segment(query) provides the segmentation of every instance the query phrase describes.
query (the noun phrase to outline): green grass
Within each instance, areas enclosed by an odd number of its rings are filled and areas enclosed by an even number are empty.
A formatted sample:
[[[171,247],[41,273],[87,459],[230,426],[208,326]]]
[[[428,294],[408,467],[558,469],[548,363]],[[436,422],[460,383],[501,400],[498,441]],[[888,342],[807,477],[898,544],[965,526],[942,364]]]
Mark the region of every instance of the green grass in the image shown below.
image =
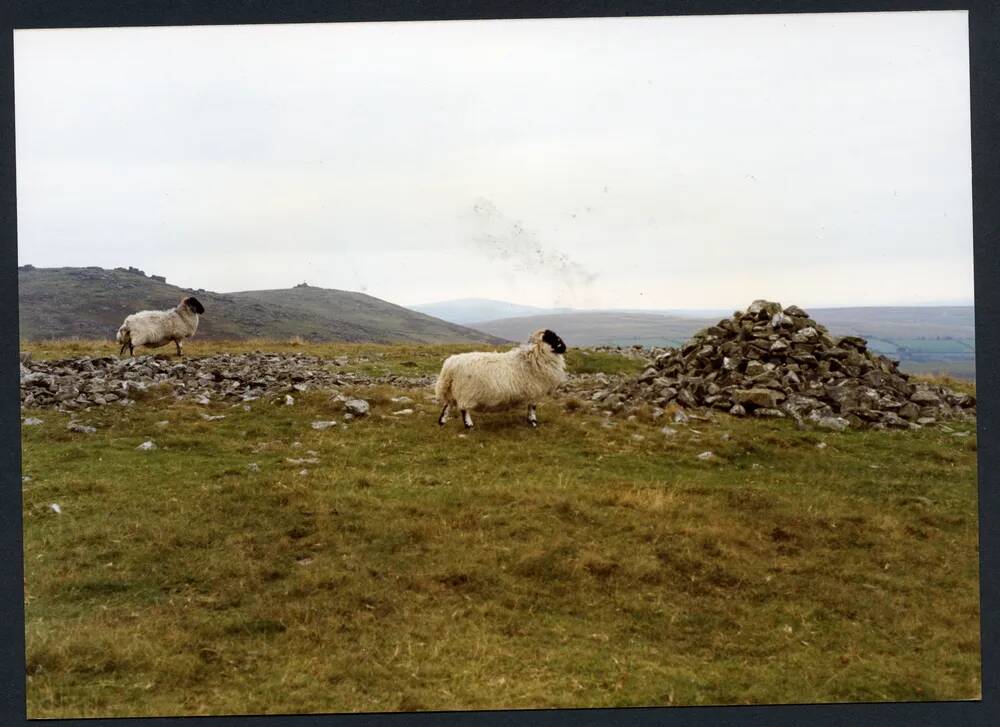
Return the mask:
[[[498,351],[508,350],[512,345],[494,346],[486,344],[413,344],[306,343],[301,337],[283,341],[252,339],[226,341],[191,339],[184,344],[185,356],[203,356],[224,353],[272,352],[309,354],[331,359],[346,355],[350,360],[349,370],[374,375],[397,374],[415,376],[437,374],[444,359],[451,354],[477,350]],[[87,339],[61,339],[38,341],[21,341],[20,349],[31,353],[35,360],[118,355],[118,347],[114,343]],[[646,366],[642,360],[612,352],[571,349],[566,354],[567,370],[573,373],[638,373]],[[137,349],[137,355],[149,354],[174,357],[174,347],[170,346],[158,349]]]
[[[90,436],[66,431],[67,414],[25,410],[45,422],[23,434],[24,494],[28,717],[109,716],[968,699],[980,697],[975,433],[959,439],[941,431],[826,433],[796,430],[785,422],[728,420],[685,428],[668,438],[654,422],[605,420],[557,399],[539,407],[540,429],[527,428],[520,413],[480,415],[467,436],[456,420],[440,430],[428,391],[376,388],[372,417],[325,431],[311,430],[311,420],[342,417],[319,391],[299,395],[293,408],[254,401],[252,410],[145,401],[75,415],[99,430]],[[391,367],[413,359],[422,367],[444,351],[384,351]],[[414,399],[411,416],[395,416],[391,396],[404,393]],[[151,437],[159,449],[143,453],[134,447]],[[290,464],[287,458],[318,458],[318,464]],[[695,456],[707,449],[719,457],[704,463]],[[204,412],[225,414],[223,421],[205,422]]]

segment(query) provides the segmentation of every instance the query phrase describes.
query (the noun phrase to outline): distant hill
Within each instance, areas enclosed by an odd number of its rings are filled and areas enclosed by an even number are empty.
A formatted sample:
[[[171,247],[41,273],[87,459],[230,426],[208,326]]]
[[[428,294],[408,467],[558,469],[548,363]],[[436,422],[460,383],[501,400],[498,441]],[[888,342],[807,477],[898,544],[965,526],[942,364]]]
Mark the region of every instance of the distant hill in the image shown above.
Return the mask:
[[[905,369],[916,372],[940,371],[965,378],[974,378],[975,356],[974,308],[970,306],[946,307],[873,307],[808,309],[810,315],[836,335],[858,335],[868,339],[870,348],[900,360]],[[513,340],[521,340],[538,328],[552,328],[571,346],[619,345],[676,346],[704,327],[715,323],[726,315],[695,317],[683,315],[625,311],[575,311],[570,313],[523,316],[469,323],[475,329]]]
[[[408,306],[412,310],[436,317],[454,323],[463,325],[478,321],[523,316],[570,312],[569,308],[543,308],[518,304],[505,301],[477,298],[469,298]]]
[[[180,288],[136,269],[68,268],[36,268],[24,266],[18,270],[20,338],[30,340],[79,337],[112,339],[125,316],[138,310],[171,308],[184,296],[194,294],[206,307],[197,335],[204,338],[223,339],[265,338],[282,339],[298,336],[311,341],[338,341],[391,343],[408,342],[419,343],[474,342],[503,343],[503,339],[413,311],[366,294],[313,287],[228,293]]]
[[[576,311],[574,312],[514,317],[475,323],[479,330],[512,340],[524,340],[534,331],[541,328],[548,328],[557,332],[570,347],[609,345],[677,346],[698,330],[718,322],[718,318],[704,319],[646,313],[611,311]]]

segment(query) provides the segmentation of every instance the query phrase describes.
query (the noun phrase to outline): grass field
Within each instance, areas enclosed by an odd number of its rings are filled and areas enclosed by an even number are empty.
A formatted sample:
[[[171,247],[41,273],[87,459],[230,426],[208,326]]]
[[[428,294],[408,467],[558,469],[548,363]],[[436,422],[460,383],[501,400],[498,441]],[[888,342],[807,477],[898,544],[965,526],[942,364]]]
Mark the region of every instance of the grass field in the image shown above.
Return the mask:
[[[481,415],[468,435],[456,421],[439,430],[429,390],[358,389],[374,405],[371,417],[322,431],[310,429],[313,419],[342,419],[322,392],[300,393],[294,406],[206,407],[147,399],[127,408],[108,407],[74,415],[98,430],[90,435],[66,431],[69,414],[26,409],[45,423],[23,430],[25,589],[29,717],[115,716],[969,699],[980,697],[976,468],[976,436],[971,424],[909,432],[813,433],[774,420],[696,422],[668,436],[649,420],[605,420],[570,400],[551,401],[539,408],[540,429],[527,428],[520,413]],[[251,348],[366,357],[362,365],[398,372],[431,373],[451,348],[315,346],[257,342]],[[26,345],[37,358],[109,353],[105,343]],[[576,355],[575,370],[633,370],[642,364],[608,354]],[[413,398],[412,415],[395,415],[400,394]],[[191,343],[191,355],[210,353],[217,345]],[[135,449],[150,438],[158,449]]]
[[[309,343],[299,338],[282,341],[256,339],[216,341],[194,339],[184,343],[185,355],[194,357],[226,353],[235,354],[259,351],[267,353],[294,353],[331,358],[346,356],[350,359],[350,370],[375,376],[389,374],[416,376],[437,374],[445,357],[454,353],[477,350],[507,350],[514,345],[494,346],[479,344],[446,344],[400,345],[342,343]],[[75,339],[63,340],[21,341],[21,351],[29,351],[35,360],[85,357],[118,356],[118,346],[112,342]],[[566,353],[567,369],[572,373],[618,373],[629,374],[641,372],[646,365],[642,360],[610,352],[572,349]],[[137,354],[174,355],[172,347],[159,349],[138,349]]]

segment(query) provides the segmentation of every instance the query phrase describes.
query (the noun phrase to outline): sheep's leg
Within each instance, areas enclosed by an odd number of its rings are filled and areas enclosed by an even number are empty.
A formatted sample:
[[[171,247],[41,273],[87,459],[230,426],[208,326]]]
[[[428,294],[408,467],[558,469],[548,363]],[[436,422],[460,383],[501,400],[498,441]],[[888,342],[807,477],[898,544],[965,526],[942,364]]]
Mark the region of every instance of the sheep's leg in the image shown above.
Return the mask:
[[[467,409],[462,409],[461,412],[464,424],[466,429],[470,429],[474,426],[470,415]]]
[[[175,339],[175,343],[178,357],[179,356],[183,356],[181,341],[179,339]]]
[[[127,342],[123,342],[120,347],[120,351],[118,355],[123,356],[126,348],[127,348],[128,344]]]
[[[448,418],[449,408],[450,410],[450,404],[446,404],[442,410],[437,423],[441,426],[444,426]]]
[[[536,413],[536,405],[532,404],[528,406],[528,420],[529,424],[533,427],[537,427],[538,425]]]
[[[130,340],[128,343],[129,353],[130,357],[134,357],[134,347]]]

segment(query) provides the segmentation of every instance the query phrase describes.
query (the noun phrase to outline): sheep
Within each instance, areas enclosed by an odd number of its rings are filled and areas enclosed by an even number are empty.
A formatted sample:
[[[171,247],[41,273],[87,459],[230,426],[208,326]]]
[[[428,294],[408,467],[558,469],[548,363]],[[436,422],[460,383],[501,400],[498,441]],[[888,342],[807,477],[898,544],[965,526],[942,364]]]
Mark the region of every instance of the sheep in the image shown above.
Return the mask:
[[[204,313],[204,306],[195,297],[184,297],[175,309],[163,311],[142,311],[127,316],[117,333],[116,339],[121,345],[119,355],[123,355],[127,347],[130,355],[134,355],[134,346],[144,346],[152,348],[163,346],[172,340],[175,344],[178,356],[182,356],[182,340],[194,335],[198,327],[199,315]]]
[[[526,344],[506,352],[472,352],[453,355],[445,360],[436,384],[436,397],[443,407],[437,423],[443,427],[452,407],[459,409],[466,429],[473,428],[470,411],[496,411],[528,403],[528,424],[537,428],[536,403],[541,397],[551,394],[566,378],[564,354],[566,346],[562,339],[551,330],[543,329],[533,333]]]

